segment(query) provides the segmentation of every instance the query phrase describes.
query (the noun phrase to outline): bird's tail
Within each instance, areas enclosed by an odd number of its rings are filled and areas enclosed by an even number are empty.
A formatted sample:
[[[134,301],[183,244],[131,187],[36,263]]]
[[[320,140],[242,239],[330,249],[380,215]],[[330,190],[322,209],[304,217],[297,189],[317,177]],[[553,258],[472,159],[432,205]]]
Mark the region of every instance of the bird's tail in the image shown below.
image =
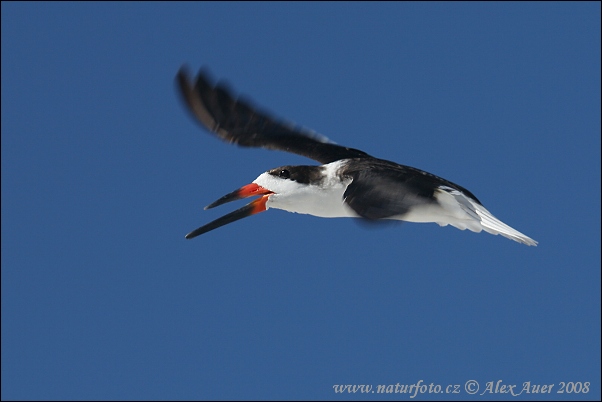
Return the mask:
[[[449,224],[462,230],[468,229],[474,232],[480,232],[482,229],[491,234],[497,235],[499,234],[512,240],[531,246],[536,246],[537,242],[502,222],[491,214],[487,209],[477,201],[458,190],[447,186],[440,186],[437,195],[437,200],[446,212],[444,220],[435,220],[438,224],[444,226]],[[448,219],[451,215],[452,219]]]
[[[471,202],[480,218],[482,228],[487,232],[495,235],[499,234],[512,240],[531,246],[536,246],[538,242],[525,235],[502,222],[494,216],[485,208],[481,205],[475,202]]]

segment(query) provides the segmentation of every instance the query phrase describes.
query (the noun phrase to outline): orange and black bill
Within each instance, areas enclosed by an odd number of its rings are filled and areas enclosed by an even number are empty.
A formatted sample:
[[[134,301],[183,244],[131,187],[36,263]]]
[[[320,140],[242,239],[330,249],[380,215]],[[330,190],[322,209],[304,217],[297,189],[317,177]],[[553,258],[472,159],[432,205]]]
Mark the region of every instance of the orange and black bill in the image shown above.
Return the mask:
[[[204,208],[209,209],[223,204],[232,201],[257,195],[262,195],[262,197],[255,200],[243,207],[194,230],[185,236],[186,239],[190,239],[225,225],[255,214],[262,212],[266,210],[266,203],[269,196],[272,192],[254,183],[252,183],[241,188],[231,193],[226,195],[215,202]]]

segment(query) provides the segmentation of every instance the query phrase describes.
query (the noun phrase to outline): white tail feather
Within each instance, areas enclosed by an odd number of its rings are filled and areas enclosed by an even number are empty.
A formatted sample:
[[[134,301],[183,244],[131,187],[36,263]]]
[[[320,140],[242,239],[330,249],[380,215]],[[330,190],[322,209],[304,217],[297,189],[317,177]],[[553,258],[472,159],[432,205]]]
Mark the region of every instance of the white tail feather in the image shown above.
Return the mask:
[[[446,212],[445,219],[435,220],[439,225],[444,226],[448,224],[462,230],[468,229],[474,232],[480,232],[482,229],[491,234],[497,235],[499,234],[512,240],[531,246],[535,246],[539,243],[502,222],[491,214],[488,210],[476,201],[459,191],[446,186],[441,186],[437,198],[440,204]]]
[[[486,232],[496,235],[500,234],[503,236],[518,242],[531,246],[535,246],[539,243],[520,232],[505,224],[496,218],[485,208],[481,205],[473,201],[473,204],[477,213],[481,218],[481,225]]]

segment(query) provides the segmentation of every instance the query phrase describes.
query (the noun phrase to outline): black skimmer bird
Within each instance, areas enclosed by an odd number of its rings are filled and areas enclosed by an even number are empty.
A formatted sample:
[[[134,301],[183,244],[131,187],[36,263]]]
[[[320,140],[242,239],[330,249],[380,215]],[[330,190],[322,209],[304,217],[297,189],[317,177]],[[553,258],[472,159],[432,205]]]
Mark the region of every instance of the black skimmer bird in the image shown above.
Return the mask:
[[[338,145],[316,133],[276,119],[237,98],[223,84],[214,84],[202,68],[193,84],[184,67],[177,75],[177,83],[183,98],[193,116],[209,131],[224,141],[246,147],[257,147],[294,153],[321,162],[320,166],[282,166],[263,173],[252,182],[208,205],[205,209],[243,198],[255,196],[259,197],[245,206],[189,233],[185,237],[190,239],[237,220],[273,208],[321,217],[355,217],[374,221],[388,219],[415,222],[433,222],[442,226],[451,225],[459,229],[498,234],[527,245],[536,246],[537,242],[495,218],[470,191],[452,182],[422,170],[373,157],[363,151]]]

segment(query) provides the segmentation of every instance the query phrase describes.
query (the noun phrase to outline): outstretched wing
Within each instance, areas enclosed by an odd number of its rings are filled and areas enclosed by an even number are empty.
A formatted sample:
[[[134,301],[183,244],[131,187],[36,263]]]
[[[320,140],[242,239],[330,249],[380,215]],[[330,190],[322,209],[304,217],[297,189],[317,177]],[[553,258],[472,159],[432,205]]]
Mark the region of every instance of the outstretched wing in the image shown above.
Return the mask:
[[[177,80],[180,91],[185,102],[191,112],[206,129],[215,134],[224,141],[246,147],[256,147],[293,153],[313,159],[323,164],[349,158],[359,158],[370,157],[365,152],[355,149],[341,146],[330,142],[327,138],[308,130],[281,122],[258,110],[251,105],[234,97],[224,85],[212,83],[208,76],[207,72],[201,69],[196,78],[194,84],[190,81],[186,70],[183,66],[177,74]]]

